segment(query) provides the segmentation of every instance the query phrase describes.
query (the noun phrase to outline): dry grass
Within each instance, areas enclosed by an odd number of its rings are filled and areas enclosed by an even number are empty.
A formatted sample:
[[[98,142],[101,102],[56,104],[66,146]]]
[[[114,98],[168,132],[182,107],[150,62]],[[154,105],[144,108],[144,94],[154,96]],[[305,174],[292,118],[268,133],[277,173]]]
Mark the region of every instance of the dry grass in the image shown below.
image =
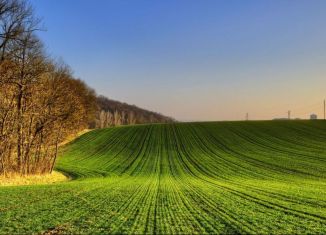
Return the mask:
[[[0,175],[0,186],[8,186],[27,185],[48,184],[65,181],[69,180],[69,178],[63,174],[59,172],[53,170],[52,174],[40,175],[35,175],[21,176],[17,174],[11,174],[4,176]],[[59,144],[59,146],[62,146],[72,141],[76,138],[92,130],[90,129],[86,129],[82,131],[81,131],[76,134],[70,135],[66,140]]]
[[[27,185],[46,184],[50,184],[69,180],[69,178],[63,174],[59,172],[53,170],[52,174],[40,175],[36,175],[22,176],[18,175],[0,176],[0,186],[8,186]]]
[[[93,129],[85,129],[75,134],[73,134],[67,137],[66,140],[60,143],[59,146],[62,146],[67,144],[72,141],[76,138],[92,130]]]

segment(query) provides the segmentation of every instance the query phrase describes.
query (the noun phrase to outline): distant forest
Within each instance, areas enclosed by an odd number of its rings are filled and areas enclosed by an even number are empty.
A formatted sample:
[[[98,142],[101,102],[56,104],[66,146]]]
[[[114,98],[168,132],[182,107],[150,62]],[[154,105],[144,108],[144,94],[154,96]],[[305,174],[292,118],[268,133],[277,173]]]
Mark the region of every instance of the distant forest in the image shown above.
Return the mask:
[[[165,116],[159,113],[154,112],[143,109],[136,106],[109,99],[104,96],[97,96],[97,110],[96,114],[95,119],[91,124],[90,122],[90,128],[103,128],[112,126],[127,125],[139,124],[148,123],[166,123],[175,121],[173,118]]]
[[[47,54],[41,41],[36,33],[40,28],[40,21],[34,14],[32,6],[26,0],[0,0],[0,175],[7,175],[12,173],[24,175],[29,174],[40,174],[52,172],[57,156],[59,143],[66,139],[70,135],[86,128],[99,128],[122,125],[174,121],[171,118],[133,106],[108,99],[102,96],[97,96],[94,90],[90,88],[82,81],[75,78],[67,65],[54,60]]]

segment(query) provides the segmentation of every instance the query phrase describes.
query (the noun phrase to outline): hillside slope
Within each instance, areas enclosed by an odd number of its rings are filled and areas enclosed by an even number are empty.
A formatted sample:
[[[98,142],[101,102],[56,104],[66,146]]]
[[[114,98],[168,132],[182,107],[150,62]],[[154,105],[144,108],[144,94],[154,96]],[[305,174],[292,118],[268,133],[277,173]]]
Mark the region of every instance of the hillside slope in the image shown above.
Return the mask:
[[[265,122],[233,122],[158,124],[120,127],[97,130],[87,133],[63,148],[56,169],[67,172],[76,178],[71,182],[54,185],[4,189],[0,191],[0,233],[58,231],[77,233],[157,233],[161,234],[200,233],[264,233],[285,234],[326,233],[326,121],[267,121]],[[14,199],[8,205],[8,198]]]

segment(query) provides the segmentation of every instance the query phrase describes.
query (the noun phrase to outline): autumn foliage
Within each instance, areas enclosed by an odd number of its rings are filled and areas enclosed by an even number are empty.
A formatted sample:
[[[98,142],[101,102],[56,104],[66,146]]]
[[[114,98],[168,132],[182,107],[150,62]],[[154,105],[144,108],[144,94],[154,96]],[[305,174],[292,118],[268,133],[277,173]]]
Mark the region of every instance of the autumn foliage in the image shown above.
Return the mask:
[[[0,174],[18,173],[22,175],[31,174],[41,174],[51,172],[56,160],[58,149],[58,144],[69,135],[87,127],[94,117],[96,108],[94,91],[89,88],[81,81],[74,78],[67,65],[55,62],[48,57],[44,51],[42,44],[35,33],[39,28],[39,20],[34,17],[33,10],[25,1],[17,0],[0,0]]]

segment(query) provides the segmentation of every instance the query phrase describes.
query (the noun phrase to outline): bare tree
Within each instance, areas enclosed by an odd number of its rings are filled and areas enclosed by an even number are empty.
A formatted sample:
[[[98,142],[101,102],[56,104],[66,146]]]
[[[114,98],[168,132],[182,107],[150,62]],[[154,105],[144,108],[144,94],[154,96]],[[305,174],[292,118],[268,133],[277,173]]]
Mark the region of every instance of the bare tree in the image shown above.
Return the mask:
[[[50,61],[45,54],[42,44],[33,32],[37,29],[38,21],[34,19],[32,9],[26,2],[17,0],[0,0],[0,103],[0,174],[5,174],[11,172],[22,174],[46,173],[52,171],[57,157],[58,145],[67,135],[87,127],[91,121],[95,119],[96,101],[95,92],[79,80],[73,78],[68,66]]]
[[[105,111],[103,110],[101,110],[99,118],[100,124],[100,128],[105,128],[106,126],[106,121],[107,115]]]
[[[114,125],[114,121],[113,118],[114,118],[112,113],[109,111],[107,111],[106,115],[107,113],[107,127],[113,126]]]
[[[34,17],[33,11],[31,6],[25,1],[17,0],[0,0],[0,53],[1,51],[0,57],[1,62],[7,57],[5,56],[10,56],[10,49],[8,53],[8,48],[11,43],[21,39],[21,35],[25,33],[30,34],[37,30],[40,21]]]
[[[129,125],[133,125],[136,124],[136,120],[135,115],[133,111],[130,111],[128,117],[128,123]]]
[[[118,110],[117,109],[114,113],[114,125],[117,126],[118,126],[122,124],[121,116]]]

